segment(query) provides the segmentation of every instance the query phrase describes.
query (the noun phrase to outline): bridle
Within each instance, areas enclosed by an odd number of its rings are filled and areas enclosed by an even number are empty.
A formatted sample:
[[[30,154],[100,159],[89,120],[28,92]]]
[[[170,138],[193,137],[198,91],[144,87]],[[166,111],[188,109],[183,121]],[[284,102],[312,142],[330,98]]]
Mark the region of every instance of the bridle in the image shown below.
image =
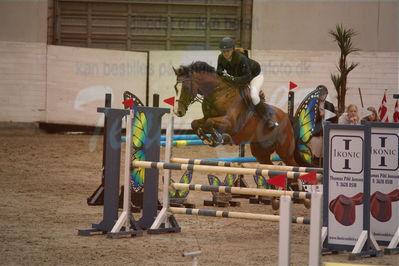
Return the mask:
[[[214,94],[213,100],[208,99],[205,95],[199,93],[198,90],[193,90],[192,85],[193,81],[195,81],[195,79],[189,76],[181,80],[177,79],[176,83],[174,87],[176,92],[176,94],[178,94],[178,90],[177,85],[181,83],[181,90],[186,90],[190,92],[190,99],[184,99],[186,100],[178,99],[175,101],[181,104],[182,104],[185,110],[186,111],[187,111],[189,106],[194,103],[198,102],[201,104],[205,104],[208,108],[212,108],[213,106],[213,102],[221,96],[221,94],[219,93],[226,94],[228,91],[233,90],[237,88],[231,87],[229,86],[226,90],[218,92],[215,96]],[[186,87],[184,87],[182,83],[190,81],[190,86]],[[215,88],[211,90],[215,92],[222,88],[220,87],[222,86],[218,86]]]
[[[178,90],[177,85],[181,83],[181,90],[185,90],[190,91],[190,97],[191,95],[189,102],[186,100],[177,99],[176,102],[180,103],[184,106],[185,110],[186,111],[187,111],[189,106],[194,103],[197,102],[201,103],[201,105],[203,101],[202,97],[199,96],[198,93],[195,93],[192,88],[192,83],[194,79],[190,77],[180,80],[178,80],[178,78],[174,87],[176,92],[176,94],[178,94]],[[190,81],[190,86],[185,88],[183,85],[184,81],[185,83],[186,81]]]

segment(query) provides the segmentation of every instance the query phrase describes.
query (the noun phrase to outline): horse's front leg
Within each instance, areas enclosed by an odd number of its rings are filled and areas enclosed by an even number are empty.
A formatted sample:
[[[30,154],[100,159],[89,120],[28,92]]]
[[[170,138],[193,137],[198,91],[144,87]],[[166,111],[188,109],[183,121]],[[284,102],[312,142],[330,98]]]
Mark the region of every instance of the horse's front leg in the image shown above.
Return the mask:
[[[220,116],[222,117],[217,117],[209,118],[205,121],[204,125],[204,129],[211,134],[213,142],[211,146],[216,146],[220,144],[230,144],[232,143],[231,134],[233,126],[233,124],[230,118],[226,116]]]
[[[210,132],[206,132],[208,131],[204,130],[204,127],[206,120],[207,119],[203,118],[201,119],[193,120],[191,124],[191,126],[195,134],[197,134],[200,139],[206,144],[209,144],[209,146],[212,142],[211,138],[207,136],[207,133],[209,134]]]

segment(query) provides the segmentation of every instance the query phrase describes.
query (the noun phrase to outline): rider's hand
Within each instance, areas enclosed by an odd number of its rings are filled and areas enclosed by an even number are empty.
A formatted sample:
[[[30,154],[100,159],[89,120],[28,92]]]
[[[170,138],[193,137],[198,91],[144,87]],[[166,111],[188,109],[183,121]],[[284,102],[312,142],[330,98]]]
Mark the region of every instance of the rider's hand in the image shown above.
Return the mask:
[[[232,81],[234,81],[234,76],[233,76],[229,74],[228,74],[226,70],[223,70],[222,73],[224,77],[230,79]]]

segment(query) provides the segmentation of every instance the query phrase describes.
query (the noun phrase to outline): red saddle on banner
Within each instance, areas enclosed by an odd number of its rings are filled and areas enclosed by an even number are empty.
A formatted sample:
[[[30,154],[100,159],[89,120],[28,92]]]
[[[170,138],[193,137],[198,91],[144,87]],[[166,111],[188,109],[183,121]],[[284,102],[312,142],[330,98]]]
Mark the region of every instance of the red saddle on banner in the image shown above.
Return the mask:
[[[387,194],[385,194],[378,191],[374,192],[371,197],[371,213],[373,217],[377,220],[381,222],[386,222],[390,220],[392,215],[392,202],[397,201],[399,200],[399,189],[397,189]]]
[[[353,224],[354,223],[356,219],[355,206],[358,205],[363,204],[363,193],[359,193],[354,196],[350,198],[346,196],[341,194],[331,201],[329,205],[329,209],[334,215],[337,221],[341,224],[345,226],[349,226]]]

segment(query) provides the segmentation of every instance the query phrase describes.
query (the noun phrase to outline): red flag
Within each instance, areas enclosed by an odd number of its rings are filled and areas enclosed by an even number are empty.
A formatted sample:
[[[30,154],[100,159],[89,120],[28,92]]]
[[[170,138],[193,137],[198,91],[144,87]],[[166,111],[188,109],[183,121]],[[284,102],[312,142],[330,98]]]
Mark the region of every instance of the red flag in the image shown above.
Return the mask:
[[[393,116],[393,122],[394,122],[398,123],[399,121],[399,104],[398,102],[399,100],[397,99],[395,104],[395,108]]]
[[[283,187],[281,188],[286,189],[286,175],[282,174],[275,177],[271,178],[270,177],[267,181],[267,183],[280,187]]]
[[[313,185],[317,184],[316,175],[316,171],[312,171],[308,173],[300,176],[299,178],[304,181],[312,185]]]
[[[294,83],[290,81],[289,84],[289,90],[291,90],[297,87],[297,84]]]
[[[129,98],[131,99],[128,99],[122,102],[122,103],[125,107],[129,107],[132,108],[134,103],[133,100],[133,98]]]
[[[171,97],[169,98],[164,100],[164,102],[172,106],[174,106],[175,98],[176,97]]]
[[[384,91],[384,95],[380,106],[378,111],[378,115],[381,122],[389,122],[388,114],[386,104],[387,100],[386,99],[386,95]]]

